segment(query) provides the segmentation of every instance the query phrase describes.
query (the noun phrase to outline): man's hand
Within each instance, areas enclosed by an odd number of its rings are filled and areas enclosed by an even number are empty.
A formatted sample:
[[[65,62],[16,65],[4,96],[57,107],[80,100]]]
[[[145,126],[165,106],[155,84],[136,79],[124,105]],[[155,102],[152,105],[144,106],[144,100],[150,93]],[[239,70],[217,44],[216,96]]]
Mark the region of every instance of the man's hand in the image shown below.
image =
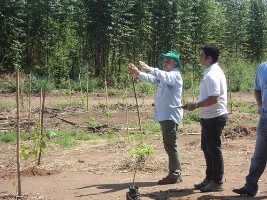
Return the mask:
[[[196,109],[197,108],[198,108],[196,103],[190,103],[186,104],[186,105],[184,109],[189,110],[187,111],[192,111]]]
[[[128,70],[129,70],[133,77],[137,77],[139,74],[139,70],[138,69],[134,64],[130,63],[128,66]]]
[[[145,63],[143,61],[139,61],[139,63],[142,68],[145,72],[149,72],[150,71],[150,67]]]

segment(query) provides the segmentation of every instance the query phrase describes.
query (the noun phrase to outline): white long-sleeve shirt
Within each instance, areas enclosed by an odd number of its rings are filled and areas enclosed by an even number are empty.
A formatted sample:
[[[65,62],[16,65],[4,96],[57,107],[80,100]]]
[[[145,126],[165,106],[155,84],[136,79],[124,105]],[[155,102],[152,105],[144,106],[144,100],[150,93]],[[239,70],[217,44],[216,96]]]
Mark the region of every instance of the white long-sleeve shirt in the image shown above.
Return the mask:
[[[176,106],[181,106],[181,102],[182,88],[183,83],[181,75],[177,68],[172,69],[168,72],[155,68],[149,67],[149,73],[141,72],[139,73],[138,78],[155,84],[158,84],[156,93],[155,97],[154,114],[154,120],[157,121],[171,120],[178,124],[181,120],[183,116],[183,109],[179,108],[173,108]]]

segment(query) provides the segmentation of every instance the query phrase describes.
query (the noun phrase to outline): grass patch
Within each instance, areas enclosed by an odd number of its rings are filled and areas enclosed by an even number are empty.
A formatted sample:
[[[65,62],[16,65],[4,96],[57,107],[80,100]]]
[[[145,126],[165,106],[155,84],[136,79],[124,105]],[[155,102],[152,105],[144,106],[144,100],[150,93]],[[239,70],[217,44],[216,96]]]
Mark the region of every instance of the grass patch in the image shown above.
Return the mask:
[[[232,103],[233,111],[233,112],[244,113],[254,114],[257,113],[257,105],[254,103],[246,102],[241,100],[231,99],[233,100],[229,101],[228,105],[230,106]]]
[[[190,124],[194,122],[198,122],[200,121],[199,110],[197,109],[191,112],[184,112],[184,115],[183,119],[185,124]]]
[[[0,109],[11,109],[15,108],[15,105],[11,104],[11,105],[4,102],[1,102],[0,100]]]
[[[72,147],[76,145],[81,141],[90,141],[105,140],[109,142],[117,141],[119,139],[118,135],[116,135],[112,133],[105,133],[100,135],[96,133],[83,132],[81,131],[72,130],[68,131],[49,131],[46,133],[46,137],[50,139],[51,141],[56,143],[60,145],[63,148],[68,148]]]
[[[134,133],[130,135],[129,136],[129,141],[134,141],[141,142],[142,140],[146,140],[147,139],[147,135],[146,134]]]
[[[56,109],[64,109],[69,106],[81,106],[82,104],[81,102],[74,99],[70,100],[69,98],[66,98],[62,100],[61,101],[56,103],[52,103],[48,104],[48,107]]]
[[[0,141],[5,143],[14,142],[16,139],[16,135],[14,131],[10,130],[2,134],[0,134]]]
[[[145,132],[147,134],[158,134],[160,131],[160,126],[158,122],[150,121],[152,122],[147,122],[142,124],[142,128]]]

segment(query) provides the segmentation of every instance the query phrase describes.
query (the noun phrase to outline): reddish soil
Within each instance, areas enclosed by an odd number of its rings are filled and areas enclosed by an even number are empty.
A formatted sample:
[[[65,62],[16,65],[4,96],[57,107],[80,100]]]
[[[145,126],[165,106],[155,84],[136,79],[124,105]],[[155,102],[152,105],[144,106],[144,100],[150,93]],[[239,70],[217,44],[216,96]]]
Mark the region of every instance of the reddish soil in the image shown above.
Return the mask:
[[[71,148],[63,149],[54,143],[49,142],[40,167],[36,167],[33,160],[22,161],[22,185],[23,199],[68,200],[78,199],[107,200],[124,200],[128,188],[132,183],[134,164],[126,150],[136,144],[133,142],[129,143],[124,141],[110,142],[100,141],[83,141]],[[180,135],[178,140],[183,170],[183,181],[177,184],[162,186],[155,184],[160,179],[166,175],[167,159],[160,136],[152,133],[147,136],[147,143],[153,146],[155,152],[147,161],[144,166],[139,167],[136,179],[136,183],[142,195],[143,200],[153,199],[158,200],[187,200],[196,199],[201,200],[222,199],[227,200],[250,199],[267,199],[267,171],[263,174],[259,183],[260,187],[256,198],[242,198],[235,195],[231,189],[242,186],[249,167],[250,159],[254,149],[256,123],[240,123],[228,125],[225,130],[223,138],[223,150],[225,166],[224,191],[215,193],[201,193],[193,188],[193,184],[202,180],[204,175],[205,163],[200,147],[200,128],[198,122],[191,124],[181,125]],[[56,129],[63,130],[74,129],[87,130],[96,134],[100,134],[104,131],[110,130],[122,136],[127,134],[125,129],[126,125],[126,113],[124,105],[125,101],[120,97],[110,97],[110,108],[113,114],[107,119],[102,113],[105,98],[100,95],[90,95],[90,109],[88,113],[80,104],[71,105],[61,108],[52,109],[52,104],[63,102],[64,97],[51,95],[47,97],[45,117],[45,129]],[[16,189],[16,158],[15,154],[16,150],[15,143],[6,143],[0,142],[0,199],[15,199]],[[14,127],[15,115],[15,110],[9,109],[2,109],[0,113],[0,130]],[[141,114],[143,123],[151,122],[152,108],[152,95],[145,99],[139,98]],[[134,99],[128,99],[129,104],[129,123],[131,128],[138,128]],[[232,94],[236,98],[241,98],[249,102],[254,102],[252,94],[239,94]],[[38,118],[39,112],[37,108],[39,100],[36,96],[33,101],[33,118]],[[14,104],[14,96],[0,96],[0,101]],[[88,127],[88,120],[91,116],[97,122],[97,126]],[[22,115],[26,122],[27,116],[27,110],[23,109]],[[27,123],[21,127],[27,129]],[[249,117],[257,118],[257,114]],[[107,126],[107,120],[109,120],[109,126]]]

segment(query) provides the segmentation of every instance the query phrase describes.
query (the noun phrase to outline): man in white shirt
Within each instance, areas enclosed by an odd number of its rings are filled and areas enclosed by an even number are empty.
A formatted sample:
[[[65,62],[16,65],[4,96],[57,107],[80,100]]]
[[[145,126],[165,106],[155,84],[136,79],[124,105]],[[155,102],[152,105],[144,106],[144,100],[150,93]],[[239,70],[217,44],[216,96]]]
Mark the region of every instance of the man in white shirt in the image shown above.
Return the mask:
[[[219,50],[215,47],[206,45],[201,48],[200,53],[200,62],[205,68],[204,76],[200,84],[200,89],[199,102],[195,103],[191,103],[187,104],[186,109],[190,111],[200,108],[200,121],[202,129],[201,132],[201,148],[204,154],[206,162],[206,175],[204,179],[201,183],[193,185],[198,189],[203,192],[221,191],[223,186],[222,180],[224,172],[223,156],[221,150],[221,137],[222,131],[226,123],[228,117],[227,104],[227,88],[226,79],[224,74],[222,70],[218,64]]]

